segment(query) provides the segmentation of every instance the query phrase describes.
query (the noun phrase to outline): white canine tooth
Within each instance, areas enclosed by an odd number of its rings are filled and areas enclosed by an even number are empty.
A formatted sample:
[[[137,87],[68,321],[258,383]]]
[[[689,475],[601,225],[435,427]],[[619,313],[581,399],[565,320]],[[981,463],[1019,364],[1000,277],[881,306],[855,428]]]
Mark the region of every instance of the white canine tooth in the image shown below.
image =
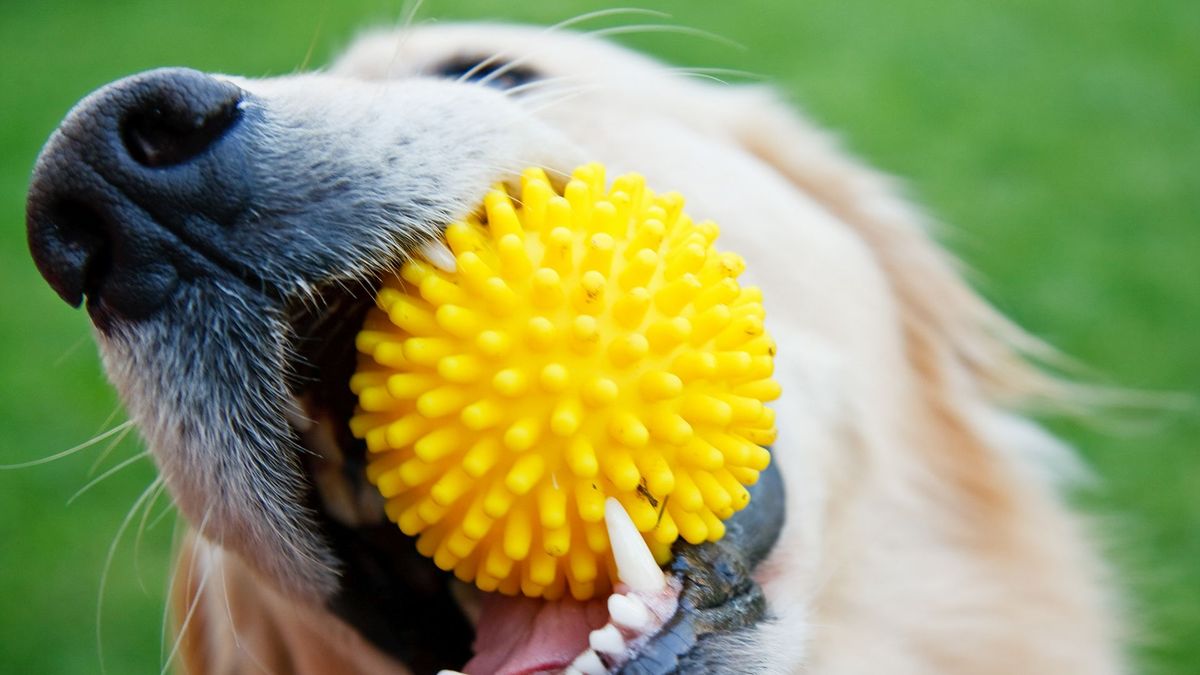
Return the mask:
[[[445,243],[441,240],[437,239],[422,245],[419,250],[420,255],[436,267],[448,273],[454,273],[457,268],[456,259]]]
[[[438,671],[437,675],[467,675],[459,671],[445,669]]]
[[[646,628],[650,621],[649,611],[643,602],[635,596],[615,593],[608,597],[607,605],[612,622],[633,631],[640,631]]]
[[[582,671],[581,671],[572,665],[570,665],[563,671],[563,675],[583,675]]]
[[[585,675],[607,675],[607,669],[603,664],[596,653],[592,649],[588,649],[577,656],[572,663],[570,667],[577,670]]]
[[[609,538],[620,579],[633,590],[648,594],[658,593],[665,585],[665,578],[643,538],[622,505],[614,497],[607,497],[605,505],[605,520]]]
[[[592,649],[597,652],[613,655],[620,655],[624,653],[626,647],[625,642],[616,626],[608,624],[601,628],[593,631],[589,635],[589,644]]]

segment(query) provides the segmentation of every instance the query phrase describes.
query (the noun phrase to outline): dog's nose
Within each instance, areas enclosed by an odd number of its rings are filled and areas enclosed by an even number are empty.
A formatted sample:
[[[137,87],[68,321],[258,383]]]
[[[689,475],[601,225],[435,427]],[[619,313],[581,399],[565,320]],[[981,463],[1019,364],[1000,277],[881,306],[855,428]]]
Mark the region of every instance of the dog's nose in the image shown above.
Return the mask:
[[[209,157],[238,120],[243,91],[233,84],[193,70],[174,68],[151,71],[115,82],[86,97],[68,115],[38,157],[27,201],[27,232],[30,249],[41,274],[64,300],[77,307],[87,295],[90,309],[96,302],[115,318],[136,319],[150,315],[170,297],[182,277],[193,271],[197,244],[180,214],[212,198],[214,163]]]

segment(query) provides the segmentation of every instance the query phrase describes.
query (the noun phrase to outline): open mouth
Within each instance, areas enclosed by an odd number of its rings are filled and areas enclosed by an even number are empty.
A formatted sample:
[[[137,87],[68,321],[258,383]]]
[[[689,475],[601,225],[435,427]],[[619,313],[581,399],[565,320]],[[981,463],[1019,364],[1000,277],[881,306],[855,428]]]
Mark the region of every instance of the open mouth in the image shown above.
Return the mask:
[[[282,95],[283,109],[224,80],[186,69],[162,69],[115,82],[78,105],[40,155],[26,211],[31,251],[47,281],[73,306],[86,296],[110,374],[152,445],[163,475],[198,532],[243,557],[283,594],[326,597],[327,608],[382,651],[416,672],[608,672],[655,660],[639,672],[670,672],[688,656],[764,618],[765,598],[749,574],[778,536],[783,504],[780,481],[735,478],[741,507],[765,484],[770,495],[711,527],[705,522],[652,540],[671,577],[662,572],[639,531],[671,532],[668,508],[686,509],[683,490],[650,488],[628,453],[611,458],[637,502],[605,502],[615,496],[595,486],[587,517],[590,553],[605,556],[604,586],[617,592],[597,598],[572,587],[575,599],[532,600],[507,587],[487,594],[440,570],[387,516],[383,496],[367,479],[368,446],[351,434],[357,399],[349,385],[357,365],[357,337],[385,277],[365,282],[346,272],[376,273],[380,258],[397,258],[423,225],[447,220],[499,159],[525,146],[516,139],[490,153],[450,153],[474,167],[452,191],[424,157],[392,182],[362,160],[401,158],[375,147],[367,157],[342,151],[340,139],[368,119],[330,121],[291,116],[287,105],[314,97]],[[757,314],[739,322],[723,304],[741,296],[734,280],[741,264],[705,256],[716,226],[688,234],[670,262],[657,259],[668,214],[681,218],[682,199],[650,203],[632,263],[613,284],[633,285],[619,322],[639,326],[652,298],[644,286],[661,268],[664,283],[654,301],[674,309],[640,333],[607,344],[611,358],[629,366],[652,347],[665,356],[684,342],[756,340],[757,349],[772,351]],[[469,147],[487,131],[452,135],[464,126],[442,118],[459,100],[417,87],[413,100],[436,99],[387,133],[427,127],[448,132],[395,137],[425,156]],[[646,446],[651,430],[630,412],[606,420],[572,406],[550,430],[565,438],[592,421],[628,444]],[[683,392],[683,379],[649,378],[629,367],[628,406],[638,410]],[[677,315],[701,284],[694,271],[709,263],[715,281],[697,339]],[[735,406],[698,394],[678,403],[719,430],[735,422]],[[165,134],[154,124],[132,135],[119,124],[168,104],[192,127]],[[763,378],[761,359],[680,360],[697,377],[727,371]],[[769,440],[733,439],[728,451],[769,470]],[[673,442],[690,435],[681,407],[658,414],[651,425]],[[574,295],[599,312],[604,293],[591,266],[582,273]],[[576,361],[541,365],[539,383],[553,399]],[[612,379],[593,377],[581,402],[613,403],[622,391]],[[633,184],[597,221],[620,225],[624,206],[652,192]],[[770,416],[745,395],[738,396],[737,423],[757,424]],[[689,456],[697,466],[724,463],[724,450],[695,443]],[[573,341],[599,347],[596,326],[581,320],[570,325]],[[602,264],[616,249],[598,233],[587,266]],[[718,481],[708,491],[722,512],[733,509],[733,498]],[[447,264],[444,245],[423,251],[433,267]],[[685,493],[716,519],[700,487]],[[277,144],[297,119],[303,140]],[[593,170],[583,189],[603,188],[603,174]],[[204,120],[225,120],[243,113],[239,125],[210,127]],[[64,195],[90,208],[56,210]],[[544,275],[539,283],[558,297],[564,288]],[[514,435],[527,450],[538,438],[531,432]],[[667,461],[647,451],[638,456],[657,467]],[[296,481],[298,463],[311,490]],[[517,386],[504,388],[510,397],[524,396]]]
[[[313,487],[309,505],[319,516],[326,538],[342,563],[340,592],[330,603],[330,608],[368,639],[418,673],[444,669],[510,675],[537,673],[606,673],[623,667],[673,617],[679,604],[680,580],[662,573],[632,522],[615,500],[608,507],[621,511],[606,518],[620,577],[613,594],[582,601],[566,596],[556,600],[483,592],[445,572],[416,551],[414,542],[384,516],[384,500],[366,478],[366,444],[351,434],[348,423],[357,401],[348,384],[357,362],[355,340],[379,285],[329,284],[315,297],[296,302],[287,316],[296,340],[289,382],[298,407],[289,418],[305,449],[304,466]],[[425,246],[425,257],[435,265],[454,264],[441,244]]]

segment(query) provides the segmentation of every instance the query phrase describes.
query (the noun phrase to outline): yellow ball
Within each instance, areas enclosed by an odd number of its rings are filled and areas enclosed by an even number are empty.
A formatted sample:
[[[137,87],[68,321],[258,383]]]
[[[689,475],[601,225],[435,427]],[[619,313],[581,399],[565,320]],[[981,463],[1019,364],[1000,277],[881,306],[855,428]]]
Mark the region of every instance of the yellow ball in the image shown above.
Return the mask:
[[[386,499],[386,513],[439,567],[484,590],[554,599],[567,592],[581,600],[609,590],[616,576],[603,516],[607,496],[620,500],[661,565],[669,559],[670,545],[680,536],[690,543],[718,540],[724,533],[723,521],[749,503],[748,490],[770,461],[764,446],[774,442],[774,415],[764,404],[781,393],[772,377],[774,344],[765,331],[760,291],[736,282],[745,265],[739,256],[713,248],[719,230],[712,222],[692,223],[678,194],[654,194],[637,174],[620,176],[606,189],[603,166],[591,163],[576,170],[559,195],[540,168],[523,172],[519,199],[498,186],[487,195],[480,213],[446,228],[445,236],[457,268],[452,273],[415,259],[384,283],[356,341],[361,363],[350,384],[360,403],[350,427],[368,446],[368,476]]]

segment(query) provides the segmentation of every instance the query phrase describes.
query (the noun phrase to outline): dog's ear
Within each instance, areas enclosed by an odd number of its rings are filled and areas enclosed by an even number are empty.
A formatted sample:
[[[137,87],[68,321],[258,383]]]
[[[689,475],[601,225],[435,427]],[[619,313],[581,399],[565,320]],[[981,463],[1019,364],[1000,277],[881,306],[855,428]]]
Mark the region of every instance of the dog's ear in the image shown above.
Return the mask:
[[[1051,350],[1004,318],[964,282],[956,261],[935,243],[929,231],[931,221],[905,199],[896,181],[854,160],[831,135],[808,124],[767,87],[726,88],[728,98],[721,111],[725,128],[736,141],[849,226],[863,239],[886,274],[902,312],[910,359],[926,379],[951,389],[967,384],[990,401],[1006,404],[1043,403],[1056,397],[1057,383],[1029,364],[1028,356],[1049,357]]]

